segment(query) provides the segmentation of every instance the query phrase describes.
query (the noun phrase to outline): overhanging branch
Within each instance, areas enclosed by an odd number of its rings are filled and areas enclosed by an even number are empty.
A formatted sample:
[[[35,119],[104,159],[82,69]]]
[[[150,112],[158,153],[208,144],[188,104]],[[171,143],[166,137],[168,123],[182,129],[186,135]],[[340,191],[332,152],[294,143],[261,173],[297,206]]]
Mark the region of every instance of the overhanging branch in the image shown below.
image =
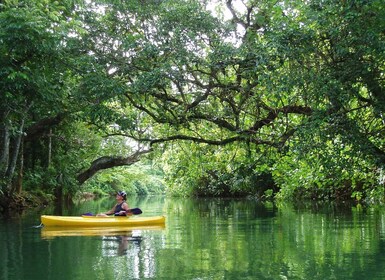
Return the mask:
[[[133,164],[139,161],[141,155],[148,153],[152,151],[152,149],[148,149],[148,150],[137,151],[133,154],[127,157],[109,157],[107,156],[101,157],[92,162],[90,167],[86,170],[82,172],[77,176],[77,180],[79,184],[83,184],[83,183],[94,175],[99,171],[105,169],[121,166],[128,166]]]

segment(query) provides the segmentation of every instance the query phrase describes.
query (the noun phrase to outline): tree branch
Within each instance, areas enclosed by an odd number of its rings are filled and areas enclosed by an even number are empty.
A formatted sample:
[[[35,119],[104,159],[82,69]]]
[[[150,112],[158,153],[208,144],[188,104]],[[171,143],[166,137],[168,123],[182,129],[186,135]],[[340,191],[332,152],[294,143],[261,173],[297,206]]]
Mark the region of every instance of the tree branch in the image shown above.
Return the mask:
[[[149,140],[151,139],[139,139],[142,141],[149,141],[151,147],[153,144],[177,140],[185,140],[192,141],[198,143],[202,143],[221,146],[234,142],[242,140],[243,139],[239,136],[234,137],[225,139],[223,140],[213,140],[196,137],[184,135],[174,135],[168,137],[155,139]]]
[[[256,121],[252,127],[247,130],[243,131],[249,134],[253,134],[257,131],[262,127],[269,124],[275,120],[279,115],[281,113],[287,114],[290,113],[294,113],[306,115],[311,115],[313,110],[309,107],[301,106],[283,106],[285,107],[274,109],[270,109],[270,110],[267,116],[263,119]]]
[[[77,181],[82,184],[94,175],[99,171],[105,169],[121,166],[128,166],[133,164],[139,161],[141,155],[148,153],[152,151],[152,148],[147,150],[137,151],[133,154],[127,157],[111,157],[107,156],[101,157],[92,162],[90,167],[86,170],[77,175]]]
[[[53,117],[43,119],[31,126],[26,129],[26,135],[24,139],[24,141],[31,141],[41,136],[47,131],[54,126],[59,124],[64,118],[64,114],[59,114]]]

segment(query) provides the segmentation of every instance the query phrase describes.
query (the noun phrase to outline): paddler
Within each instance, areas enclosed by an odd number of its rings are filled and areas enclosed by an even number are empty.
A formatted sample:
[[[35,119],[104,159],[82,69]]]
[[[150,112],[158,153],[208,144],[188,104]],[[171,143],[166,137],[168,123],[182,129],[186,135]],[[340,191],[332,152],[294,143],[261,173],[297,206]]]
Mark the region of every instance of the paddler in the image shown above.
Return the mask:
[[[132,214],[126,201],[126,199],[127,195],[125,191],[119,191],[116,195],[116,199],[117,203],[113,208],[106,212],[97,214],[97,216],[106,216],[110,215],[121,216],[125,216],[132,215]]]

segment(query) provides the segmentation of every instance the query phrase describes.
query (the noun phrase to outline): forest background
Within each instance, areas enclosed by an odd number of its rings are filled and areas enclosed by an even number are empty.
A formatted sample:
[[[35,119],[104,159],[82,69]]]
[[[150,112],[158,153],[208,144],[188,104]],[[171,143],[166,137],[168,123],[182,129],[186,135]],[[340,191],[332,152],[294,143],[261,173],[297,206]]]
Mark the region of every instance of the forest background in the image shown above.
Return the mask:
[[[103,194],[123,189],[132,194],[163,193],[186,196],[249,196],[261,199],[291,200],[296,199],[357,200],[377,203],[384,201],[385,127],[385,75],[385,0],[242,0],[131,0],[127,1],[111,0],[1,0],[0,9],[0,211],[4,212],[33,203],[32,196],[38,196],[44,200],[72,198],[81,193]]]

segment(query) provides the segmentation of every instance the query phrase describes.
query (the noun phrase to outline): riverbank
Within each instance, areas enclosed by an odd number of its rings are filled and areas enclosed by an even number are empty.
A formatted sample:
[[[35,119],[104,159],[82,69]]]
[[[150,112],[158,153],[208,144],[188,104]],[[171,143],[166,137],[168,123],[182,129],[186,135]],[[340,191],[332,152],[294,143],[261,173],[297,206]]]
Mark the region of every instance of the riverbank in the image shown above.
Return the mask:
[[[19,194],[14,194],[11,196],[6,195],[0,196],[0,214],[5,216],[8,215],[20,213],[27,209],[42,207],[46,206],[55,201],[55,197],[53,195],[45,194],[40,192],[38,193],[26,192],[22,192]]]

